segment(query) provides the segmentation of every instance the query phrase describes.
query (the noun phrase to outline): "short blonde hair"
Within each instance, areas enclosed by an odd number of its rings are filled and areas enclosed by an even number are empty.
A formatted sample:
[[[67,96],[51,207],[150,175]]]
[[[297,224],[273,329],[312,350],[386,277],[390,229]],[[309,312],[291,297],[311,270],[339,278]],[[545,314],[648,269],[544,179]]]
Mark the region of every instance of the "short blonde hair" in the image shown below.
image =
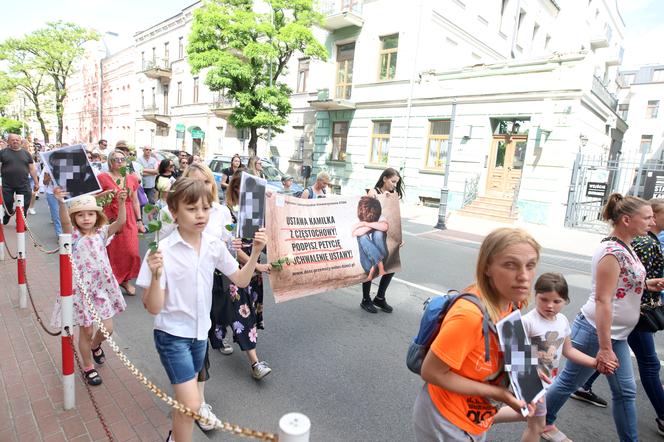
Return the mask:
[[[121,154],[126,161],[127,155],[125,151],[116,149],[108,155],[107,160],[107,164],[110,171],[112,169],[113,161],[113,157],[118,154]]]
[[[494,257],[505,249],[510,246],[524,243],[530,245],[535,251],[537,255],[537,259],[539,262],[541,246],[529,233],[522,229],[505,227],[496,229],[486,236],[480,247],[476,270],[476,285],[479,290],[490,317],[494,323],[501,319],[501,310],[500,306],[501,294],[497,292],[490,278],[487,274],[488,267],[492,264]],[[522,307],[528,304],[526,299],[526,303]]]
[[[331,178],[330,177],[329,173],[325,171],[321,171],[317,174],[316,179],[318,181],[330,181]]]
[[[218,191],[214,177],[213,173],[209,167],[201,163],[192,163],[183,171],[182,177],[190,177],[193,172],[198,172],[204,175],[206,179],[210,182],[210,189],[212,200],[215,201],[218,199]]]
[[[196,203],[202,199],[211,205],[214,199],[210,193],[209,188],[202,180],[185,177],[182,177],[174,183],[166,199],[169,210],[172,214],[176,213],[180,204],[191,204]]]

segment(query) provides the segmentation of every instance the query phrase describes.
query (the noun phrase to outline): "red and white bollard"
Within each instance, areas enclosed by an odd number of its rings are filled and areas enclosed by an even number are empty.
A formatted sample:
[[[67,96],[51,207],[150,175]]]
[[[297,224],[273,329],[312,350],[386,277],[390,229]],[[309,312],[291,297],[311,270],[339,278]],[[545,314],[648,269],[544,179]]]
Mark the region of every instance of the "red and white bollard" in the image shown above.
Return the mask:
[[[4,242],[5,244],[4,231],[4,226],[2,222],[0,222],[0,261],[4,261],[5,257],[4,253],[5,249]],[[0,220],[4,220],[4,203],[2,195],[2,179],[0,176]]]
[[[17,240],[17,255],[18,277],[19,301],[19,308],[23,309],[27,308],[27,297],[26,274],[26,259],[25,236],[25,222],[23,210],[24,204],[24,199],[23,195],[15,194],[15,213]]]
[[[62,330],[61,341],[62,366],[64,401],[64,409],[69,410],[75,408],[75,382],[73,340],[74,327],[73,320],[73,291],[72,274],[71,251],[71,234],[60,234],[59,239],[60,271],[60,284],[61,318]]]
[[[279,431],[278,433],[280,442],[309,442],[311,425],[311,421],[306,415],[295,412],[284,415],[279,421]]]

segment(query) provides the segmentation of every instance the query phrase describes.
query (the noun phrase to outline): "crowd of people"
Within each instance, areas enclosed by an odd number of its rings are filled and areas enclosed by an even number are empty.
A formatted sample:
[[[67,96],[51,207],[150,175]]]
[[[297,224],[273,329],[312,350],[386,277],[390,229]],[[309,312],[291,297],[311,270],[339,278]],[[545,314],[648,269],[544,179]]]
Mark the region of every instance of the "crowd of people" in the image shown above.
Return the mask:
[[[604,407],[608,403],[592,392],[592,382],[603,374],[611,387],[613,417],[619,441],[638,441],[635,378],[630,357],[630,349],[636,357],[642,385],[656,413],[656,430],[664,436],[664,389],[659,377],[660,363],[654,347],[653,332],[639,328],[642,306],[660,305],[664,283],[664,255],[658,234],[664,231],[664,200],[645,201],[637,197],[611,194],[601,215],[611,226],[611,233],[598,245],[592,258],[591,292],[571,325],[561,311],[569,301],[568,285],[562,274],[546,273],[535,278],[542,248],[526,230],[504,227],[491,232],[480,245],[473,283],[463,291],[479,297],[483,310],[464,298],[451,306],[422,364],[421,377],[425,381],[412,410],[417,441],[484,441],[493,424],[526,420],[522,441],[571,441],[554,423],[570,396]],[[155,348],[174,390],[176,399],[212,422],[217,419],[205,397],[205,384],[210,378],[210,350],[232,355],[234,342],[247,357],[250,375],[261,381],[273,369],[257,355],[258,330],[264,330],[263,276],[272,270],[261,254],[268,240],[263,228],[251,239],[237,239],[228,227],[236,224],[242,172],[262,176],[261,158],[251,157],[246,167],[239,155],[234,155],[219,184],[225,196],[220,200],[213,173],[199,158],[182,151],[177,164],[168,158],[159,162],[147,145],[135,161],[140,167],[128,167],[133,154],[122,140],[110,152],[104,139],[89,153],[90,160],[106,161],[96,174],[102,191],[64,203],[65,195],[18,136],[10,135],[0,155],[6,225],[13,214],[14,194],[22,194],[27,205],[41,188],[45,193],[56,233],[72,233],[72,260],[83,284],[75,286],[74,309],[86,379],[91,386],[103,383],[95,367],[105,363],[102,334],[93,332],[92,316],[82,299],[89,294],[109,333],[113,330],[112,318],[126,309],[124,297],[136,295],[134,283],[143,289],[142,303],[153,316]],[[545,397],[528,405],[517,398],[509,384],[498,339],[493,333],[486,341],[485,313],[494,324],[516,310],[526,311],[534,287],[534,307],[522,318],[526,333],[538,352],[538,371],[546,389]],[[387,301],[387,290],[393,275],[380,267],[386,256],[383,221],[378,217],[356,224],[354,234],[370,272],[362,285],[361,309],[369,313],[394,311]],[[374,198],[384,194],[404,197],[404,183],[397,169],[386,168],[364,198]],[[291,192],[292,176],[283,177],[284,193],[305,199],[328,198],[330,175],[323,171],[300,193]],[[158,248],[139,256],[139,234],[146,231],[147,219],[173,220],[162,224]],[[195,420],[175,411],[169,440],[190,441]],[[56,302],[52,323],[58,326],[60,305]],[[371,299],[372,279],[379,279],[377,294]],[[214,428],[210,423],[195,421],[204,431]]]

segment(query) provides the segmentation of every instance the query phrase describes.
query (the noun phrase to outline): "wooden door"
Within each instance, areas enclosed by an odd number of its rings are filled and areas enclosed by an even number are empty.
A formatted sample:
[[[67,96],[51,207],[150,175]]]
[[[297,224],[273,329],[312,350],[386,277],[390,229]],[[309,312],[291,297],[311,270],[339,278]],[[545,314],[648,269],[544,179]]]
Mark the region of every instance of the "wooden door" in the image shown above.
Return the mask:
[[[487,193],[499,194],[502,196],[511,195],[518,186],[521,176],[522,169],[524,164],[527,141],[527,137],[519,136],[510,137],[506,136],[498,136],[493,138],[489,163],[487,182]]]

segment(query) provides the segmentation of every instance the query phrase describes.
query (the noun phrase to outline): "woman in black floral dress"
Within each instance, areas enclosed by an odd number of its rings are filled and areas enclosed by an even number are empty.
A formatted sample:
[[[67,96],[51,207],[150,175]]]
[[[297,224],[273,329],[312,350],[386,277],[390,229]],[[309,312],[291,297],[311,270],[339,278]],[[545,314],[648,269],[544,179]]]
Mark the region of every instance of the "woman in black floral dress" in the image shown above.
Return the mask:
[[[257,335],[257,329],[264,329],[263,318],[263,289],[262,272],[269,273],[270,264],[262,264],[259,259],[256,271],[249,284],[246,288],[238,288],[224,276],[221,287],[217,287],[213,297],[220,297],[221,301],[214,306],[212,314],[214,323],[216,324],[214,332],[210,337],[213,348],[219,348],[223,346],[222,341],[229,326],[233,333],[233,339],[247,355],[251,364],[252,375],[255,379],[260,380],[272,371],[266,362],[258,359],[256,351]],[[227,188],[226,200],[235,224],[237,223],[237,212],[233,207],[239,203],[240,171],[234,174]],[[251,241],[243,241],[243,248],[239,250],[237,258],[241,266],[248,260],[252,247]]]

